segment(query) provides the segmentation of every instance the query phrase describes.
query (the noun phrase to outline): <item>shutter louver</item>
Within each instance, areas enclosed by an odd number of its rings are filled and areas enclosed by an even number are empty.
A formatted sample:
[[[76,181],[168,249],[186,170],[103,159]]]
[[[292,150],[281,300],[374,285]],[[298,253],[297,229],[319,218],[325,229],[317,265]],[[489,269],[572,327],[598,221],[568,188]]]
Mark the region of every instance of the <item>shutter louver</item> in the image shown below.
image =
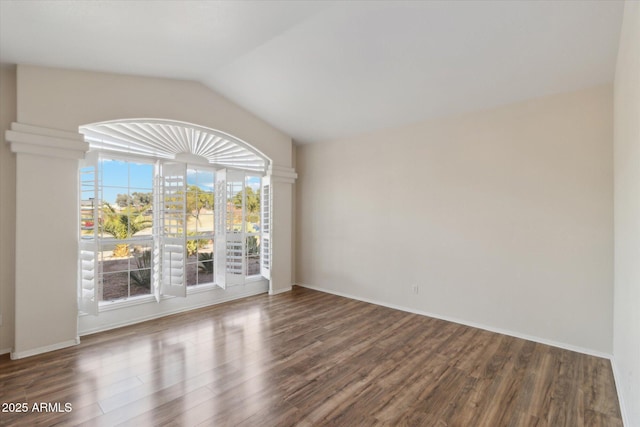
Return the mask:
[[[97,293],[98,287],[98,279],[99,275],[97,269],[97,246],[95,241],[91,242],[81,242],[80,247],[80,260],[81,264],[80,275],[80,290],[79,297],[80,301],[79,306],[80,311],[89,314],[94,315],[98,315],[98,297]]]
[[[152,202],[154,219],[152,232],[154,237],[152,266],[152,292],[157,302],[160,302],[162,289],[161,284],[161,264],[162,254],[160,242],[163,232],[163,211],[162,207],[163,193],[163,181],[160,172],[160,165],[156,162],[154,173],[154,181],[153,198]]]
[[[215,189],[214,202],[215,206],[214,213],[214,222],[215,252],[214,259],[215,283],[222,288],[226,290],[226,242],[227,210],[226,203],[227,199],[226,194],[226,177],[227,173],[226,169],[216,170],[215,179]]]
[[[262,276],[267,280],[271,279],[270,271],[271,263],[271,240],[270,236],[271,220],[271,211],[272,207],[271,200],[271,194],[270,177],[266,176],[262,178],[261,193],[261,255],[260,259],[261,265],[260,271]]]
[[[79,203],[80,213],[79,274],[78,282],[79,292],[79,302],[78,307],[80,311],[88,314],[97,315],[99,298],[98,291],[99,275],[97,257],[97,210],[100,205],[98,194],[98,175],[97,170],[98,156],[94,153],[88,153],[85,159],[80,161],[79,175],[80,197]]]
[[[244,244],[245,246],[243,229],[245,226],[244,220],[245,216],[244,202],[245,196],[245,178],[244,173],[236,171],[227,171],[226,196],[226,201],[227,213],[226,218],[227,222],[226,227],[226,280],[227,284],[240,284],[244,283],[244,270],[245,257]]]
[[[186,165],[182,163],[164,163],[162,167],[162,191],[161,220],[163,230],[161,255],[162,261],[162,270],[161,274],[162,294],[173,296],[186,297],[186,212]]]

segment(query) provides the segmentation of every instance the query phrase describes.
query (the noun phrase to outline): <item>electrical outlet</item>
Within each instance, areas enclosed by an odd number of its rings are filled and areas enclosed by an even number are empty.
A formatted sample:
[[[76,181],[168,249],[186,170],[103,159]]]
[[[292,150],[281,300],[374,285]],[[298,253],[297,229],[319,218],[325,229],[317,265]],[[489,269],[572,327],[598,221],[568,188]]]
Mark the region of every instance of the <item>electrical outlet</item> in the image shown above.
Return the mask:
[[[417,284],[414,284],[413,287],[413,292],[414,294],[418,294],[419,290],[419,288]]]

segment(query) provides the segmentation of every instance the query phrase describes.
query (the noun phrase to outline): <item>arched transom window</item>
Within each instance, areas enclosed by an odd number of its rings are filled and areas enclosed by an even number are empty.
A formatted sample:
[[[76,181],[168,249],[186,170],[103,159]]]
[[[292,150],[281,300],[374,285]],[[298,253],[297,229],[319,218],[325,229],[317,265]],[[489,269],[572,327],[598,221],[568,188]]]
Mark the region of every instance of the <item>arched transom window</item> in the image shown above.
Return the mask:
[[[80,127],[80,132],[85,135],[85,139],[90,145],[92,149],[104,150],[116,153],[125,153],[163,159],[173,159],[188,156],[197,156],[214,166],[239,169],[261,173],[265,174],[268,161],[266,157],[249,145],[241,140],[223,132],[188,123],[155,119],[133,119],[129,120],[101,122]]]

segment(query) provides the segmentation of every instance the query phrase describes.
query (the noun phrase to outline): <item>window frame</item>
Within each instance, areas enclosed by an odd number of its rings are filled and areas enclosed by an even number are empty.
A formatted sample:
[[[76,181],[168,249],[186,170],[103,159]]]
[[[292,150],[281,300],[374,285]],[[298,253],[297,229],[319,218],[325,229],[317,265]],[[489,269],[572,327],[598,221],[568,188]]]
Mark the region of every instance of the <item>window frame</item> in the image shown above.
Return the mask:
[[[246,200],[246,180],[248,176],[261,178],[259,193],[263,197],[263,183],[268,176],[254,170],[242,170],[219,167],[213,164],[200,164],[112,151],[103,148],[90,150],[78,169],[80,173],[88,163],[94,162],[96,178],[94,190],[96,195],[94,210],[94,228],[93,245],[83,244],[82,231],[79,232],[79,295],[81,312],[97,315],[101,311],[123,306],[156,300],[174,296],[186,297],[189,293],[196,293],[230,285],[236,285],[263,279],[270,280],[269,276],[264,276],[263,259],[263,248],[259,251],[260,274],[248,275],[246,264],[248,255],[246,241],[248,235],[254,236],[259,233],[247,233]],[[224,280],[221,285],[216,278],[216,270],[221,263],[226,274],[227,257],[217,256],[216,235],[217,224],[215,215],[220,209],[219,205],[221,198],[216,198],[218,188],[214,188],[214,229],[212,233],[214,250],[214,272],[212,282],[187,285],[187,274],[186,247],[188,239],[186,235],[186,224],[183,242],[184,251],[183,292],[169,292],[162,284],[162,269],[166,264],[166,255],[162,249],[162,243],[164,239],[164,228],[162,210],[162,194],[164,187],[162,180],[165,175],[163,166],[171,163],[182,164],[185,172],[185,184],[183,190],[186,198],[186,177],[188,169],[203,170],[214,174],[214,183],[219,172],[230,173],[237,176],[242,175],[242,222],[240,227],[241,233],[243,268],[239,280]],[[128,162],[140,162],[154,165],[153,200],[153,231],[150,237],[126,239],[134,242],[151,240],[152,255],[151,274],[152,285],[150,294],[134,296],[112,300],[102,300],[102,290],[99,285],[103,273],[98,255],[101,246],[105,244],[98,231],[98,213],[105,187],[102,181],[102,172],[99,161],[107,159]],[[84,275],[87,271],[82,267],[93,261],[93,298],[88,298],[83,284],[87,281]],[[263,237],[262,222],[264,217],[263,198],[259,210],[260,232],[260,241],[265,241]],[[80,184],[78,205],[82,206],[82,181],[79,177]],[[228,205],[230,196],[225,190],[224,204]],[[93,257],[86,257],[93,247]],[[189,215],[184,212],[185,225]],[[112,243],[116,239],[109,239]]]

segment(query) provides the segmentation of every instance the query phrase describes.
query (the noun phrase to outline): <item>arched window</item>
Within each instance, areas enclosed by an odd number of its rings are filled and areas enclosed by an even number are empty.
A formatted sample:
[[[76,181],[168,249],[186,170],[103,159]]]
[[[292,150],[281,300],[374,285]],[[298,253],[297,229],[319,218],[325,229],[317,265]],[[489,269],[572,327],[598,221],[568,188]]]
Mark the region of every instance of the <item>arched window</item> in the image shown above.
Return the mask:
[[[261,276],[270,279],[270,232],[271,192],[266,172],[270,162],[263,154],[241,140],[222,132],[182,122],[153,119],[139,119],[96,123],[79,127],[91,147],[80,167],[79,293],[81,311],[97,314],[101,302],[123,300],[151,294],[159,301],[162,295],[186,296],[188,287],[227,286],[244,283],[247,278]]]

